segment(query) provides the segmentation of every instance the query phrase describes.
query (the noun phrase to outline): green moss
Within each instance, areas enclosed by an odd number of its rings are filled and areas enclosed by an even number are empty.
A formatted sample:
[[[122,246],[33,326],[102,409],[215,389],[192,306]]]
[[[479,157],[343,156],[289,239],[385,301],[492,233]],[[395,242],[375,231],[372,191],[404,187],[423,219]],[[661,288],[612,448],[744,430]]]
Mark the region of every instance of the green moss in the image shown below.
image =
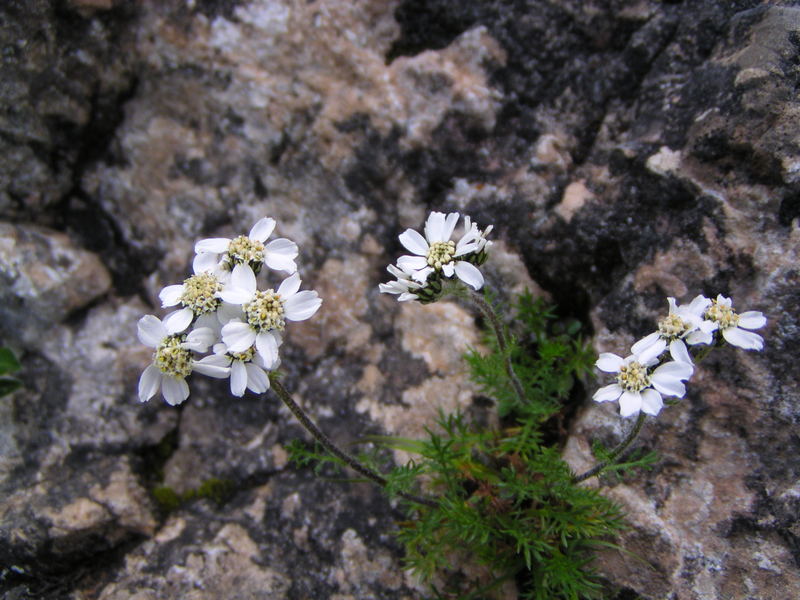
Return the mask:
[[[197,488],[191,489],[180,495],[169,486],[161,485],[154,487],[152,491],[153,496],[162,512],[167,514],[179,508],[184,504],[197,499],[209,499],[219,506],[224,505],[231,497],[236,490],[235,484],[229,480],[212,477],[202,482]]]
[[[181,498],[171,487],[161,485],[156,487],[152,490],[152,494],[162,512],[167,513],[174,511],[180,506],[182,502]]]

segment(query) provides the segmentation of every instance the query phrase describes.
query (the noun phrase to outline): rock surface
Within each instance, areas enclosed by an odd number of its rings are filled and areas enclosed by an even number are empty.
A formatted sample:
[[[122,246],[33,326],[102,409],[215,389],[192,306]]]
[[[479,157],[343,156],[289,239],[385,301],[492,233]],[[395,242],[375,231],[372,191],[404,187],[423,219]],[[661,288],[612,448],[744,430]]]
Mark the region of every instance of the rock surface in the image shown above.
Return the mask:
[[[460,352],[479,338],[467,309],[458,305],[402,306],[376,292],[387,264],[402,252],[396,236],[406,227],[419,228],[430,209],[460,210],[495,228],[496,251],[485,270],[492,285],[533,288],[594,329],[597,350],[625,353],[633,341],[652,330],[670,295],[686,300],[698,293],[731,295],[740,310],[762,310],[769,319],[764,353],[717,350],[697,370],[686,399],[648,424],[638,445],[660,452],[657,468],[605,488],[626,509],[632,529],[620,541],[653,569],[609,551],[595,565],[621,598],[690,600],[800,598],[800,489],[799,386],[800,259],[800,10],[790,2],[697,2],[365,0],[197,0],[158,2],[8,0],[0,8],[3,81],[0,117],[0,341],[22,355],[24,389],[0,399],[0,588],[11,598],[143,599],[148,598],[418,598],[426,593],[402,570],[400,549],[390,533],[401,515],[372,486],[324,481],[287,465],[285,444],[304,434],[274,397],[232,399],[224,382],[196,379],[190,401],[180,408],[136,401],[136,382],[151,353],[135,339],[136,320],[158,309],[157,291],[186,277],[195,240],[244,232],[263,214],[277,218],[280,232],[300,244],[300,275],[326,299],[318,316],[292,328],[282,353],[287,385],[331,437],[346,444],[368,433],[416,434],[439,406],[470,408],[475,392],[461,380]],[[571,425],[565,455],[576,469],[588,463],[591,439],[618,440],[625,426],[610,406],[592,405],[588,397]],[[224,483],[225,497],[193,499],[166,515],[151,492],[161,484],[182,495],[212,481]]]

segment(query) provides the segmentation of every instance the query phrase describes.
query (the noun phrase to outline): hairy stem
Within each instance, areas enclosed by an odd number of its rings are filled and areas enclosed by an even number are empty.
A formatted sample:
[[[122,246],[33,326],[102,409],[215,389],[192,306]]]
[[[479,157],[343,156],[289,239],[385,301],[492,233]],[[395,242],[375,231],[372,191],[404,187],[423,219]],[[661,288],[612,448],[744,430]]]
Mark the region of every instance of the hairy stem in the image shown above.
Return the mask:
[[[494,331],[500,351],[504,355],[505,369],[517,397],[518,401],[523,405],[526,401],[525,395],[522,385],[517,376],[514,370],[503,327],[497,315],[491,306],[480,293],[474,290],[470,289],[471,298],[485,316],[489,321]]]
[[[646,413],[640,412],[636,422],[624,440],[611,451],[607,460],[599,463],[589,470],[580,475],[573,477],[573,483],[578,483],[599,474],[605,469],[615,463],[618,458],[622,457],[641,430],[646,417]]]
[[[327,451],[341,460],[357,472],[376,483],[384,487],[389,483],[385,478],[359,461],[354,457],[337,447],[311,420],[298,404],[294,401],[289,393],[276,378],[271,378],[271,387],[303,426]],[[396,491],[397,495],[407,500],[435,508],[438,504],[433,500],[400,491]]]

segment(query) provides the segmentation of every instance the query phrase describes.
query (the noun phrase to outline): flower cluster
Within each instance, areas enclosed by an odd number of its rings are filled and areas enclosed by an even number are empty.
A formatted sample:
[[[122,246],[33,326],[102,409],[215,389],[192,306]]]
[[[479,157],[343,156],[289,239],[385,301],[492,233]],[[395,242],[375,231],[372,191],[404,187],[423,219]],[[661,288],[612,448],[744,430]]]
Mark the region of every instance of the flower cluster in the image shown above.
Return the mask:
[[[690,347],[727,343],[749,350],[762,350],[763,338],[750,330],[762,328],[767,322],[762,312],[750,311],[739,314],[733,310],[731,299],[719,294],[715,300],[698,295],[688,305],[678,306],[674,298],[668,298],[669,313],[658,322],[658,330],[638,341],[631,348],[631,353],[626,359],[609,352],[601,354],[596,363],[598,369],[616,375],[616,382],[599,389],[592,398],[597,402],[619,400],[621,416],[626,417],[642,412],[656,416],[663,406],[663,396],[682,398],[685,394],[685,382],[692,376],[694,367]]]
[[[468,215],[464,217],[464,230],[457,242],[452,239],[459,217],[459,213],[431,212],[424,226],[424,236],[412,229],[408,229],[399,236],[400,243],[413,254],[401,256],[396,265],[389,265],[388,270],[397,280],[379,285],[382,293],[398,294],[398,301],[416,300],[426,304],[435,301],[442,295],[443,281],[457,279],[477,290],[483,286],[484,279],[478,267],[486,261],[488,247],[492,244],[485,237],[493,230],[491,225],[481,231]]]
[[[137,323],[140,342],[154,349],[153,362],[144,371],[139,382],[139,399],[143,402],[153,397],[160,389],[166,401],[172,405],[181,404],[190,394],[185,378],[193,372],[219,378],[229,378],[232,395],[242,396],[247,388],[256,393],[264,393],[269,387],[268,371],[277,368],[280,362],[278,349],[282,342],[286,321],[300,321],[310,318],[319,308],[322,301],[315,291],[300,291],[301,282],[295,261],[299,250],[294,242],[282,237],[266,243],[276,227],[275,219],[263,218],[256,223],[247,237],[203,239],[196,244],[192,275],[181,283],[163,288],[159,295],[163,307],[178,307],[162,320],[147,314]],[[258,289],[257,276],[264,267],[289,274],[276,289]],[[206,353],[212,352],[199,360],[195,355]]]

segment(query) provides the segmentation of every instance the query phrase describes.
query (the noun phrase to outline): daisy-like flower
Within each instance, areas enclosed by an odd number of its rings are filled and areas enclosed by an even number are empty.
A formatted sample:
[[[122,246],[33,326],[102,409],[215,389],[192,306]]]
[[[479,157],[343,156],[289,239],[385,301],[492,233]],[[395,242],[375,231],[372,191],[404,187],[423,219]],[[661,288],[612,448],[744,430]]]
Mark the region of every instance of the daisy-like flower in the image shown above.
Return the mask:
[[[669,310],[668,315],[659,321],[658,330],[635,343],[630,350],[642,360],[646,362],[659,356],[669,347],[671,354],[676,360],[692,364],[692,360],[686,345],[709,344],[713,341],[713,324],[704,320],[703,316],[711,301],[703,296],[699,295],[693,299],[689,305],[678,306],[674,298],[668,297]]]
[[[726,341],[731,344],[747,350],[761,350],[763,346],[763,338],[759,335],[748,330],[758,329],[766,325],[766,319],[760,311],[749,311],[738,314],[732,309],[732,300],[720,294],[712,302],[705,312],[705,318],[710,321],[714,330],[719,330]]]
[[[214,345],[213,351],[216,356],[221,357],[226,366],[230,366],[230,388],[233,395],[239,397],[243,396],[246,389],[250,389],[253,393],[262,394],[269,389],[270,383],[267,371],[269,370],[253,345],[244,352],[231,352],[223,341]],[[271,368],[277,368],[277,364]]]
[[[379,289],[381,293],[399,294],[398,301],[404,301],[417,300],[418,297],[414,290],[419,290],[423,285],[411,279],[411,274],[393,265],[388,265],[387,269],[392,275],[396,277],[396,281],[391,281],[388,283],[383,283],[379,284]]]
[[[596,363],[597,368],[605,372],[617,374],[617,382],[599,389],[594,394],[593,399],[598,402],[619,400],[621,416],[626,417],[642,412],[654,416],[658,414],[663,406],[662,395],[682,398],[685,394],[685,386],[683,382],[689,378],[693,371],[692,365],[682,361],[672,361],[664,363],[652,370],[656,360],[644,361],[639,356],[633,355],[623,358],[612,353],[602,353]]]
[[[476,246],[474,252],[477,254],[481,253],[482,251],[492,245],[492,242],[486,239],[493,229],[493,225],[489,225],[485,230],[481,231],[477,226],[478,225],[471,222],[471,218],[467,215],[464,216],[464,225],[465,233],[461,241],[462,243],[466,243],[474,239]]]
[[[189,389],[185,378],[194,371],[216,378],[228,377],[229,369],[212,356],[195,361],[192,352],[205,352],[214,342],[216,337],[210,328],[198,328],[187,334],[182,334],[183,329],[177,329],[179,322],[175,319],[162,321],[153,315],[146,315],[138,321],[138,337],[142,343],[154,349],[153,362],[145,369],[140,378],[138,389],[140,401],[145,402],[154,396],[160,389],[166,401],[173,406],[181,403],[189,396]]]
[[[402,256],[398,259],[398,267],[409,273],[414,280],[424,284],[432,273],[440,274],[447,278],[456,277],[477,290],[483,286],[484,279],[478,268],[463,258],[467,255],[475,252],[478,246],[475,230],[471,227],[458,243],[450,239],[459,217],[458,213],[446,214],[432,211],[427,220],[425,226],[425,237],[413,229],[407,229],[399,238],[404,247],[414,254]]]
[[[265,245],[265,242],[274,231],[276,224],[274,219],[265,217],[259,220],[250,231],[248,236],[239,236],[233,239],[223,238],[212,238],[201,240],[194,246],[198,257],[195,265],[201,270],[213,269],[219,263],[232,270],[236,265],[248,265],[257,273],[264,263],[271,269],[293,273],[298,269],[294,260],[298,254],[298,248],[295,243],[285,238],[276,239]]]
[[[222,327],[222,337],[230,352],[245,352],[255,344],[257,351],[267,368],[273,368],[278,358],[278,347],[281,342],[281,334],[285,327],[285,321],[301,321],[310,318],[320,307],[322,300],[315,291],[298,291],[301,283],[299,275],[295,273],[283,281],[276,291],[272,289],[262,291],[258,290],[255,274],[249,266],[244,264],[234,266],[229,283],[220,294],[223,300],[234,305],[241,305],[243,312],[243,320],[233,319]]]
[[[196,257],[194,263],[194,275],[186,279],[183,283],[164,287],[159,294],[163,309],[181,304],[182,308],[170,314],[170,318],[174,318],[186,328],[196,318],[215,313],[222,303],[219,294],[229,274],[222,270],[214,268],[209,268]]]

